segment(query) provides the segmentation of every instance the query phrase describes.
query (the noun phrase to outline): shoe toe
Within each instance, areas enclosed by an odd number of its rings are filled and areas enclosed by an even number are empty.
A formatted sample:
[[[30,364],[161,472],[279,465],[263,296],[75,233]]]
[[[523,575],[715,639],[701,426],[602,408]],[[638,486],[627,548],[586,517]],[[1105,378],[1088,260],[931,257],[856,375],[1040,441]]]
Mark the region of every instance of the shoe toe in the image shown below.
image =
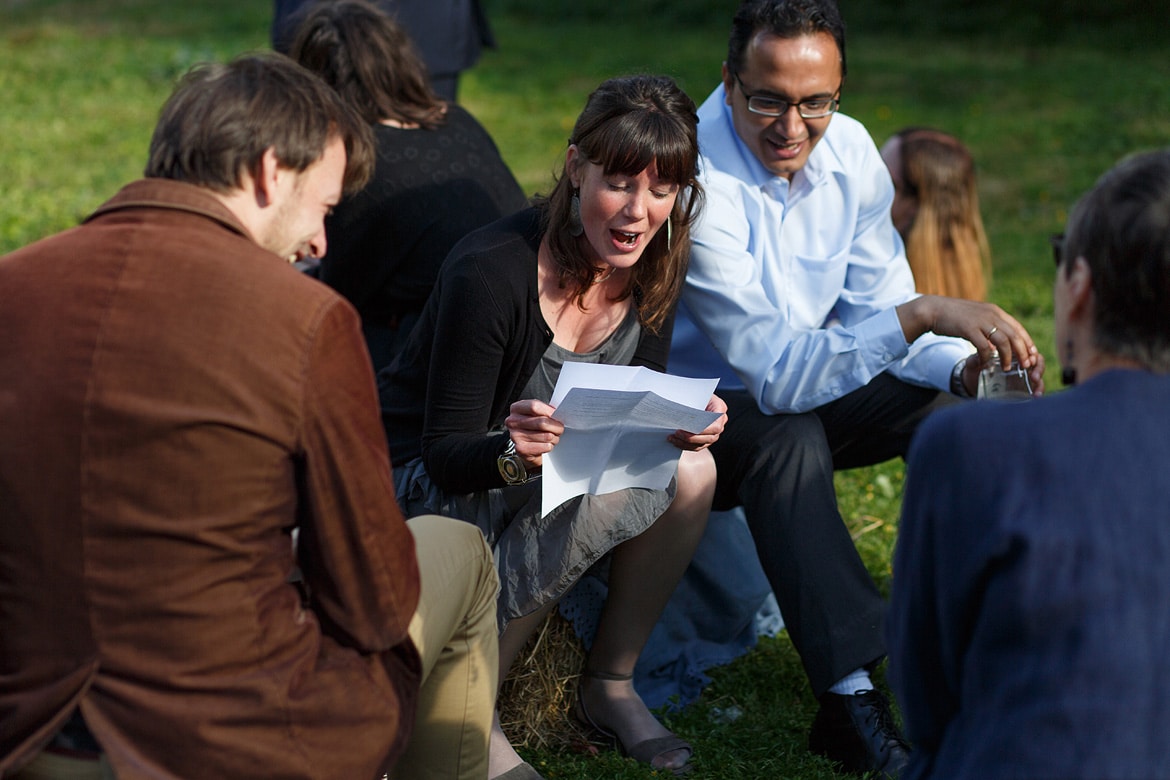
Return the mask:
[[[841,764],[847,771],[858,773],[875,772],[884,777],[897,779],[909,760],[909,747],[893,720],[886,697],[875,691],[864,691],[851,696],[828,693],[821,698],[821,705],[810,732],[809,751]]]

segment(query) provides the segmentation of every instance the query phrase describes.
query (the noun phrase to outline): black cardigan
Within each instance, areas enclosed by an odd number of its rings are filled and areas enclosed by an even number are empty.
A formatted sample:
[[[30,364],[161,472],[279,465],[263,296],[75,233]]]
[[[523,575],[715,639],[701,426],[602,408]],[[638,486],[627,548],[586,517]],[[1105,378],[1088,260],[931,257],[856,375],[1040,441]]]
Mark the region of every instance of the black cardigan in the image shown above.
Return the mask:
[[[393,464],[398,467],[421,455],[430,478],[445,492],[468,493],[503,486],[495,461],[506,445],[507,435],[499,432],[511,404],[517,400],[553,338],[540,310],[537,281],[537,253],[542,234],[540,208],[529,208],[471,233],[451,250],[428,302],[401,355],[378,375],[380,402]],[[674,307],[657,335],[643,330],[632,364],[665,371],[674,319]]]

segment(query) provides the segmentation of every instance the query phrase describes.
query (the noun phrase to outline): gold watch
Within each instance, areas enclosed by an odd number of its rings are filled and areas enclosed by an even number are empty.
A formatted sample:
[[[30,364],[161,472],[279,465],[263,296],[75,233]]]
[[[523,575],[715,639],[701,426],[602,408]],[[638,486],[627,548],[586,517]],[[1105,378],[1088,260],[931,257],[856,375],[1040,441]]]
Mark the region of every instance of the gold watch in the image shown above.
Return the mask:
[[[521,456],[517,454],[514,441],[510,437],[504,452],[497,459],[498,470],[504,482],[510,485],[520,485],[528,481],[529,477]]]

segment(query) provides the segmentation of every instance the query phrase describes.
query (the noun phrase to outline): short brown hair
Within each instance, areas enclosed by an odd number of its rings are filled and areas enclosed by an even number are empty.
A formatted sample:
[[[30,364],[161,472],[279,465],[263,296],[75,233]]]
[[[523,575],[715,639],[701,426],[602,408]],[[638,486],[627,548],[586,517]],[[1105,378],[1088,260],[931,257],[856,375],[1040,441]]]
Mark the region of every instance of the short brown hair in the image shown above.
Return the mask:
[[[1066,273],[1076,258],[1084,258],[1091,271],[1091,284],[1095,299],[1093,337],[1096,348],[1111,355],[1131,359],[1155,373],[1170,373],[1170,147],[1128,156],[1102,175],[1093,188],[1078,201],[1069,215],[1062,260],[1057,273]]]
[[[183,77],[163,107],[151,141],[145,176],[183,181],[222,193],[240,187],[242,173],[258,174],[265,151],[272,148],[279,164],[300,173],[321,158],[328,142],[335,137],[343,140],[348,158],[343,182],[346,192],[358,191],[369,180],[375,162],[371,128],[323,81],[282,54],[248,54],[226,64],[208,63],[196,65]]]

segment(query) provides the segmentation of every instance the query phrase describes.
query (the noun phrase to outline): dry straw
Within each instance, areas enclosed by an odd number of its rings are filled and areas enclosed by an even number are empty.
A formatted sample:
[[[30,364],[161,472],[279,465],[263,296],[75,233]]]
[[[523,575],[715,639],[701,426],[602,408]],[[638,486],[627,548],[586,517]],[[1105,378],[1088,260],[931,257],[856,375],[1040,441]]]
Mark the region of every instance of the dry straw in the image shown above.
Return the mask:
[[[513,745],[537,750],[556,750],[567,747],[582,749],[589,743],[587,733],[569,714],[577,693],[578,682],[585,657],[584,650],[570,623],[554,611],[529,641],[519,656],[501,689],[499,703],[501,726]]]

